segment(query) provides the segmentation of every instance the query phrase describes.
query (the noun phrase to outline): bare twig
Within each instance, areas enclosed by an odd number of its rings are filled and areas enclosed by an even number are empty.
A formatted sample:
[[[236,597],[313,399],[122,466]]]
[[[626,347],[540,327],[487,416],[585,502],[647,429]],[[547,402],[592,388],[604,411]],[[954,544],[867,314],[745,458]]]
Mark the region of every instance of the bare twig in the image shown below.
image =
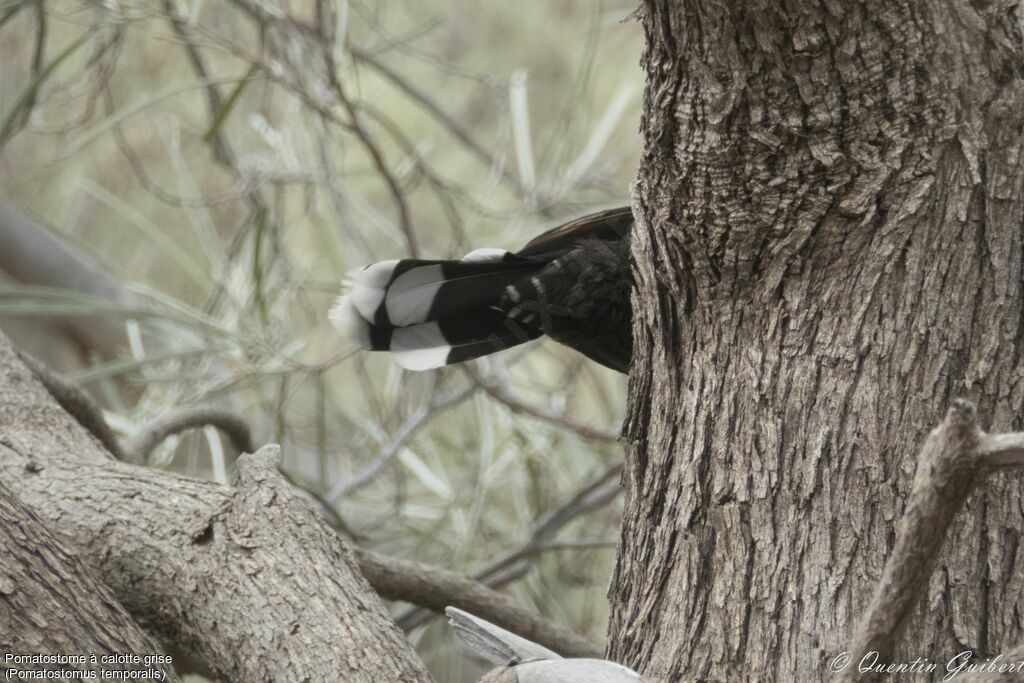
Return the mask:
[[[313,111],[325,120],[340,126],[354,135],[366,152],[388,190],[396,209],[398,226],[404,238],[408,253],[415,257],[419,252],[410,209],[403,189],[396,175],[389,166],[382,150],[366,126],[358,106],[348,95],[338,78],[333,46],[329,36],[324,33],[321,24],[312,25],[290,17],[285,23],[290,28],[316,42],[320,48],[326,73],[327,86],[342,105],[349,119],[342,118],[324,102],[321,95],[314,96],[300,83],[285,77],[277,63],[271,65],[240,46],[233,46],[232,50],[240,57],[265,74],[267,78],[295,93]],[[234,4],[262,26],[275,19],[263,10],[244,0],[231,0]],[[322,11],[322,6],[318,3],[318,11]]]
[[[519,180],[501,160],[493,156],[482,144],[475,139],[470,131],[449,115],[425,92],[367,50],[351,44],[349,50],[354,58],[368,65],[390,81],[440,123],[475,156],[487,167],[500,170],[501,178],[508,183],[519,193],[523,193],[524,189]]]
[[[324,497],[329,504],[335,503],[338,499],[347,495],[367,484],[379,475],[398,455],[407,442],[421,429],[427,425],[436,415],[460,403],[473,394],[476,388],[472,385],[443,396],[429,405],[419,408],[404,423],[376,457],[365,467],[353,477],[334,486]]]
[[[45,56],[47,36],[47,18],[45,8],[45,2],[42,0],[36,3],[36,43],[33,55],[32,64],[32,70],[33,78],[37,77],[40,71],[43,67]],[[37,92],[32,92],[32,98],[27,105],[30,111],[35,105]]]
[[[307,106],[325,121],[339,126],[347,132],[355,135],[380,173],[399,210],[399,224],[401,228],[401,196],[395,193],[401,189],[396,179],[385,165],[380,142],[369,135],[374,123],[379,124],[413,162],[415,170],[427,181],[440,200],[453,225],[458,224],[448,203],[450,199],[445,193],[457,194],[460,200],[482,215],[492,215],[491,211],[477,202],[427,164],[418,150],[388,117],[367,102],[353,99],[341,89],[335,52],[336,42],[329,32],[333,23],[321,16],[317,22],[310,22],[285,14],[271,16],[263,9],[243,0],[231,0],[243,12],[262,26],[273,24],[284,26],[311,41],[323,55],[328,85],[343,105],[349,118],[343,118],[324,103],[322,95],[314,95],[296,79],[285,78],[273,64],[269,64],[237,45],[231,50],[264,73],[268,79],[295,93]],[[424,107],[425,112],[435,117],[444,114],[436,104],[428,105],[406,90],[412,84],[395,82],[394,77],[402,78],[378,60],[374,51],[346,43],[353,58],[383,70],[382,74]],[[485,153],[479,142],[472,142],[470,152],[475,155],[484,154],[487,163],[502,169],[503,177],[521,190],[519,183],[499,160]],[[317,2],[317,12],[322,16],[325,3]],[[447,116],[443,123],[450,128],[455,122]],[[453,130],[455,138],[465,144],[457,132]],[[463,137],[469,134],[462,130]]]
[[[560,541],[552,541],[543,543],[536,546],[536,553],[571,550],[607,549],[616,548],[619,542],[615,540],[601,540]]]
[[[614,464],[597,476],[591,479],[569,496],[558,506],[541,517],[528,540],[515,549],[497,558],[485,567],[473,574],[473,578],[491,587],[500,587],[522,576],[529,568],[529,559],[546,550],[549,540],[573,519],[603,507],[616,498],[621,491],[620,481],[622,462]],[[429,621],[434,615],[420,608],[412,608],[397,617],[396,622],[407,632]]]
[[[145,463],[151,451],[169,436],[186,430],[209,425],[216,427],[227,435],[236,449],[241,453],[253,453],[254,449],[248,425],[241,417],[229,410],[217,406],[199,405],[174,410],[149,423],[124,442],[123,447],[127,461],[135,463]]]
[[[418,256],[419,251],[405,194],[396,177],[389,167],[379,147],[362,124],[361,114],[347,94],[337,77],[338,68],[334,56],[334,52],[327,35],[320,34],[321,43],[329,85],[345,109],[349,117],[349,128],[363,146],[389,190],[397,211],[399,227],[405,237],[407,250],[412,258]]]
[[[518,548],[507,554],[498,558],[473,576],[479,580],[487,581],[506,569],[542,551],[546,542],[574,519],[604,507],[617,497],[621,492],[620,480],[623,464],[619,462],[609,467],[603,472],[592,478],[568,497],[558,506],[541,517],[538,521],[529,539]]]
[[[502,385],[483,377],[473,367],[467,366],[464,369],[474,382],[490,396],[507,407],[515,413],[527,415],[548,423],[561,427],[586,439],[609,443],[618,443],[618,437],[615,433],[586,425],[564,416],[550,412],[524,402],[517,398]]]
[[[446,607],[453,606],[469,611],[567,657],[599,657],[604,651],[603,644],[590,641],[545,620],[517,606],[506,596],[480,583],[460,574],[401,559],[383,556],[365,549],[356,549],[360,570],[380,596],[412,603],[442,614]]]
[[[199,49],[189,36],[185,20],[176,14],[172,0],[164,0],[164,8],[168,16],[172,29],[183,43],[190,62],[195,73],[205,81],[209,81],[209,71]],[[234,155],[220,130],[215,130],[212,140],[215,158],[224,166],[238,174],[234,161]],[[211,123],[215,118],[223,105],[223,98],[216,83],[209,82],[205,89],[207,96],[207,102]]]

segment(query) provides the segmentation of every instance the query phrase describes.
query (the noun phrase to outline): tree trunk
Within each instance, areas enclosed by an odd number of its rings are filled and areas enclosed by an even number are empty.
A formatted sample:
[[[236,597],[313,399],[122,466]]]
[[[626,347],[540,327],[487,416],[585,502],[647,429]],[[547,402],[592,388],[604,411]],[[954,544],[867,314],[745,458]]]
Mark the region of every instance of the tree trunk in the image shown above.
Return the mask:
[[[769,3],[645,1],[642,20],[647,39],[643,158],[635,193],[635,354],[631,375],[625,510],[617,565],[611,584],[610,655],[650,677],[669,680],[812,680],[827,677],[832,660],[849,647],[850,632],[879,577],[912,479],[917,449],[957,395],[972,399],[992,429],[1020,429],[1024,390],[1022,363],[1022,217],[1024,213],[1024,51],[1014,3],[884,0]],[[982,658],[1008,650],[1022,635],[1024,571],[1015,558],[1023,520],[1019,475],[995,476],[968,499],[896,651],[896,662],[923,657],[940,665],[968,648]]]

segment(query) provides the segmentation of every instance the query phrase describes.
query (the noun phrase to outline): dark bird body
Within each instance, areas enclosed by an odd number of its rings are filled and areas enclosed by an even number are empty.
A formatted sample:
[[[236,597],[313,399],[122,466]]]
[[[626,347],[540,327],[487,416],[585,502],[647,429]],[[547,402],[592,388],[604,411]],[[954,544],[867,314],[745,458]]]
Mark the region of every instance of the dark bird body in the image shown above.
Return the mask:
[[[397,362],[408,369],[423,370],[472,359],[520,344],[545,334],[608,367],[626,373],[631,355],[631,282],[628,235],[634,221],[627,206],[585,216],[541,234],[516,253],[495,249],[476,250],[460,260],[439,261],[406,259],[376,263],[354,273],[351,290],[340,298],[330,315],[336,327],[365,349],[392,352]]]

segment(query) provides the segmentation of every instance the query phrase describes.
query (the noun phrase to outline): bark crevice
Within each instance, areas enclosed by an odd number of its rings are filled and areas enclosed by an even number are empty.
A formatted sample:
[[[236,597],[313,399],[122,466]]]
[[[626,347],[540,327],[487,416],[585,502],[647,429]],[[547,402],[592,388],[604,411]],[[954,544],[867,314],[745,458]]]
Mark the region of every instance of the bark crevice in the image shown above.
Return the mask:
[[[1024,308],[1022,224],[1024,213],[1021,34],[1011,7],[918,1],[778,5],[647,0],[643,17],[647,46],[643,156],[634,194],[634,354],[627,421],[626,503],[618,558],[611,589],[610,655],[649,676],[722,679],[823,678],[828,657],[840,650],[881,571],[911,485],[915,449],[955,395],[967,396],[999,431],[1020,429],[1024,390],[1020,369]],[[986,567],[1006,565],[1002,529],[1024,529],[1016,478],[1000,476],[969,497],[963,521],[956,519],[925,603],[914,610],[908,630],[913,648],[893,656],[951,656],[964,646],[1000,649],[1020,640],[1024,571],[1014,568],[1002,585],[986,581]],[[655,632],[684,634],[674,639],[653,637]]]

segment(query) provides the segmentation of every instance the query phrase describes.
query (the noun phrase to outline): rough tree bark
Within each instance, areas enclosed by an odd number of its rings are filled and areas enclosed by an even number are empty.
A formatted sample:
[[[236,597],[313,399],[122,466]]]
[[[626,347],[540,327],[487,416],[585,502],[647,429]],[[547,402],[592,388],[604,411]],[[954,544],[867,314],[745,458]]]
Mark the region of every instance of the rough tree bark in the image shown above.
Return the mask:
[[[161,649],[117,602],[107,587],[95,579],[81,561],[63,547],[33,512],[22,504],[0,480],[0,558],[0,617],[0,673],[4,680],[18,680],[24,671],[113,671],[117,670],[162,671],[167,680],[180,681],[171,666],[154,663],[167,660],[145,658],[164,656]],[[86,657],[83,663],[47,660],[41,663],[30,661],[36,655]],[[135,654],[144,659],[143,663],[104,661],[104,657]],[[7,659],[8,654],[16,657],[12,662]]]
[[[970,397],[994,430],[1020,429],[1024,402],[1022,359],[1022,218],[1024,214],[1024,56],[1018,3],[921,0],[769,2],[646,0],[641,15],[647,39],[643,158],[635,191],[635,350],[627,425],[626,501],[618,559],[611,585],[610,656],[659,680],[815,680],[827,677],[829,662],[845,649],[891,548],[894,525],[911,485],[917,449],[955,396]],[[942,663],[968,648],[985,657],[998,654],[1022,639],[1024,568],[1017,562],[1018,536],[1024,525],[1019,474],[996,475],[974,492],[952,527],[924,600],[920,601],[893,656],[901,662],[921,657]]]
[[[277,470],[277,449],[269,447],[239,459],[237,486],[232,488],[111,460],[95,438],[58,406],[0,333],[0,480],[65,546],[72,548],[141,626],[203,664],[226,681],[319,680],[420,682],[432,680],[360,572],[350,550],[288,486]],[[0,557],[0,610],[10,598],[3,578],[28,558],[6,554]],[[56,647],[54,639],[40,644],[42,651]],[[72,611],[78,604],[69,598],[63,606]]]

